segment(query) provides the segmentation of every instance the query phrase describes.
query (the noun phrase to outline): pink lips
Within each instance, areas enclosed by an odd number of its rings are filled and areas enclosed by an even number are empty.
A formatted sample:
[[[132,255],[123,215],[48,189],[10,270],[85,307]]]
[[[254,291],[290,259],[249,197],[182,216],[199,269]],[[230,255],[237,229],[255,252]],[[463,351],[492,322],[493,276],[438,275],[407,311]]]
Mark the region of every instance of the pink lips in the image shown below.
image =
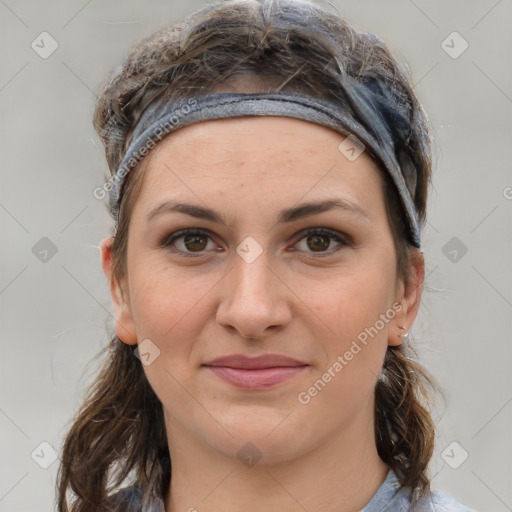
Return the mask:
[[[301,361],[276,354],[267,354],[255,357],[248,357],[242,354],[236,354],[234,355],[218,358],[204,364],[209,370],[222,379],[236,386],[247,389],[261,389],[270,387],[286,381],[292,378],[305,369],[308,365]]]

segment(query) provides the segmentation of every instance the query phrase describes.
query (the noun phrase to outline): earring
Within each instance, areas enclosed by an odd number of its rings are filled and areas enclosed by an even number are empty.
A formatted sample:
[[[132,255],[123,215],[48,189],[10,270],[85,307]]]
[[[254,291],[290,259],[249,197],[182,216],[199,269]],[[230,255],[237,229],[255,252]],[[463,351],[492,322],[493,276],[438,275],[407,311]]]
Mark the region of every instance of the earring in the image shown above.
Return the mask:
[[[405,332],[404,334],[399,334],[399,338],[400,337],[405,339],[408,338],[409,334],[409,332]],[[405,330],[406,330],[406,326],[399,326],[400,329]]]

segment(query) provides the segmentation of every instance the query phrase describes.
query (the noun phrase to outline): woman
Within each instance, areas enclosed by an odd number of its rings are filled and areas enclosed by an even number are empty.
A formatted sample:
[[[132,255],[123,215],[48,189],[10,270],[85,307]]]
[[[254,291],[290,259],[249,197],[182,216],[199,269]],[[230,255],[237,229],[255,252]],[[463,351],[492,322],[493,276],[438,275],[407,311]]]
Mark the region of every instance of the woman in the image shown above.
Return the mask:
[[[421,366],[409,357],[407,339],[420,305],[424,273],[419,226],[424,222],[431,163],[428,122],[405,73],[378,37],[357,32],[339,17],[307,2],[227,1],[191,14],[182,23],[162,29],[137,45],[104,85],[95,110],[95,126],[103,141],[112,175],[94,194],[100,199],[108,193],[116,232],[101,243],[102,265],[110,285],[115,314],[115,329],[103,367],[65,439],[58,482],[60,511],[219,511],[294,510],[351,512],[361,510],[469,511],[446,494],[431,491],[427,467],[433,451],[433,422],[428,410],[430,382]]]

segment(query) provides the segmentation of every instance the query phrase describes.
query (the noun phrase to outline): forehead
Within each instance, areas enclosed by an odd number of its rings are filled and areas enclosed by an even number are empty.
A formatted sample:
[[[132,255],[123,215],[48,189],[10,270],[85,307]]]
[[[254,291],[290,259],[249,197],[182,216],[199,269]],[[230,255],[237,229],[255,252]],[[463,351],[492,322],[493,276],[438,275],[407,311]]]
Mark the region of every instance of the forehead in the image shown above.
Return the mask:
[[[339,148],[347,136],[328,128],[308,121],[278,116],[252,116],[246,117],[203,121],[180,128],[161,141],[146,158],[142,188],[137,202],[154,203],[170,192],[181,191],[191,198],[195,195],[218,193],[223,194],[236,189],[239,196],[259,201],[264,199],[263,194],[298,200],[301,196],[327,189],[338,188],[355,200],[371,202],[382,189],[381,169],[378,163],[364,150],[355,160],[349,160]]]

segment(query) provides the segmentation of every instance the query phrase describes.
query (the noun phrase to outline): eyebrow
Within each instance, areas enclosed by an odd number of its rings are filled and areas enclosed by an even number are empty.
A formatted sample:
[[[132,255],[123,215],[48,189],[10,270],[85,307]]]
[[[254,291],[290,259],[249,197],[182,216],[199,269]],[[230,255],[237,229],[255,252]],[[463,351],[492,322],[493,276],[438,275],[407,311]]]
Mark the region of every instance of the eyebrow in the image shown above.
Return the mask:
[[[300,205],[281,210],[278,215],[277,223],[289,223],[303,218],[335,209],[340,209],[349,213],[364,217],[368,219],[367,213],[358,205],[346,199],[335,198],[321,201],[304,203]],[[210,208],[181,202],[171,201],[166,201],[161,203],[149,212],[146,218],[147,224],[155,217],[165,213],[176,212],[183,213],[192,217],[211,221],[222,224],[228,227],[229,223],[221,214]]]

